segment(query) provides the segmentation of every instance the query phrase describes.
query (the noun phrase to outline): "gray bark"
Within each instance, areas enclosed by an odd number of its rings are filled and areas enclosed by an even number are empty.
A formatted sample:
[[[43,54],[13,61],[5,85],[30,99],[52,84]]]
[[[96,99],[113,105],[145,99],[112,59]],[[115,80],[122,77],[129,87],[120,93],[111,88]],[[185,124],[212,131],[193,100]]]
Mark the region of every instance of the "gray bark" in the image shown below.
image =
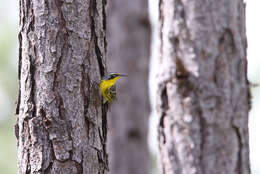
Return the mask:
[[[19,62],[19,95],[17,107],[18,120],[16,126],[16,134],[18,141],[18,174],[39,173],[53,173],[69,174],[73,173],[96,174],[102,174],[106,173],[108,166],[106,147],[106,135],[107,131],[106,112],[99,91],[98,84],[105,71],[104,63],[104,59],[106,51],[105,30],[105,0],[68,0],[64,1],[58,0],[20,0]]]
[[[107,29],[108,33],[107,37],[109,42],[107,59],[109,69],[113,72],[118,72],[128,74],[128,77],[119,79],[117,87],[117,98],[118,100],[113,103],[111,110],[108,114],[109,128],[108,140],[109,160],[111,165],[110,170],[110,174],[148,174],[149,155],[147,142],[148,122],[149,109],[148,94],[148,69],[149,63],[150,29],[148,14],[148,1],[144,0],[112,0],[108,2],[108,15]]]
[[[158,78],[157,105],[157,111],[160,118],[159,129],[160,171],[164,174],[218,174],[222,173],[229,174],[250,174],[249,159],[248,130],[248,112],[250,108],[250,99],[247,75],[246,50],[247,44],[245,28],[245,5],[242,0],[235,1],[231,0],[210,1],[200,0],[183,1],[179,0],[160,0],[160,27],[161,53]]]

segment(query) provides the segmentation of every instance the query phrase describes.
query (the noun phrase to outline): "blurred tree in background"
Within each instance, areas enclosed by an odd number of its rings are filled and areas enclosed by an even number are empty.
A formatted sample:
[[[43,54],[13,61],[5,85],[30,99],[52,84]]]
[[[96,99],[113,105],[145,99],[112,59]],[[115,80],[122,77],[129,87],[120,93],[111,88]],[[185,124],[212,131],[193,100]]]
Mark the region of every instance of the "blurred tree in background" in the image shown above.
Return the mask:
[[[149,107],[148,90],[148,71],[149,63],[150,41],[150,27],[148,11],[148,0],[108,0],[107,25],[107,32],[108,52],[107,61],[108,69],[113,72],[116,71],[128,75],[128,77],[119,81],[117,90],[118,92],[118,100],[114,102],[110,112],[108,114],[109,129],[108,140],[109,159],[110,169],[109,174],[147,174],[151,171],[149,166],[150,160],[147,138],[148,130]]]
[[[14,115],[14,109],[17,92],[17,51],[18,53],[17,44],[18,18],[18,3],[15,1],[8,1],[0,0],[0,57],[0,111],[1,109],[0,116],[0,169],[1,173],[6,174],[10,174],[17,173],[16,160],[16,142],[14,134],[13,127],[16,118]]]

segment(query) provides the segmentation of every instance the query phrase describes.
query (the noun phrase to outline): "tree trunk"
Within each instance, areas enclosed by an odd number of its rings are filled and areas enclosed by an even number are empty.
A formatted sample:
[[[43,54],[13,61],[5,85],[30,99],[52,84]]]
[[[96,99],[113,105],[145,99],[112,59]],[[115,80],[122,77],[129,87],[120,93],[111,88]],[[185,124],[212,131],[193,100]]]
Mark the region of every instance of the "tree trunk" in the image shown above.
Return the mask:
[[[234,1],[230,0],[222,1],[212,1],[194,0],[190,1],[170,0],[160,0],[160,27],[161,53],[158,78],[157,105],[157,112],[160,117],[159,130],[160,169],[162,174],[218,174],[222,173],[229,174],[250,174],[249,159],[248,130],[248,112],[250,108],[250,100],[247,76],[246,50],[247,44],[245,28],[245,5],[242,0]]]
[[[18,166],[19,174],[37,173],[68,174],[76,173],[93,174],[102,174],[106,173],[108,166],[106,147],[106,135],[107,131],[106,112],[100,96],[98,84],[105,71],[104,63],[104,59],[106,51],[105,30],[105,0],[66,0],[68,1],[54,0],[35,1],[29,0],[20,0],[19,64],[19,95],[17,107],[17,113],[19,115],[16,127],[16,135],[18,139]]]
[[[150,28],[148,14],[148,1],[144,0],[136,0],[132,1],[126,0],[113,0],[108,2],[108,23],[107,21],[108,36],[108,67],[110,67],[112,72],[118,72],[128,74],[128,77],[119,80],[117,88],[117,96],[118,100],[114,102],[108,117],[109,123],[108,147],[109,151],[110,171],[111,174],[148,174],[149,155],[147,142],[148,122],[149,109],[148,94],[148,74],[150,38]]]

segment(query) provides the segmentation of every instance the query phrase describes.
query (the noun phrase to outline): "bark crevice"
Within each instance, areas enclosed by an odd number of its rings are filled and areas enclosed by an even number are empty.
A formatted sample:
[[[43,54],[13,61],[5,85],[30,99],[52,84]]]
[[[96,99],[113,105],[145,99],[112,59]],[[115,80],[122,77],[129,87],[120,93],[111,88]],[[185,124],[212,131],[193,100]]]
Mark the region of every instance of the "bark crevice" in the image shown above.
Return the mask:
[[[239,127],[237,127],[237,126],[233,124],[232,127],[237,137],[238,145],[237,159],[236,164],[236,171],[238,174],[242,174],[243,172],[241,168],[243,159],[242,151],[243,147],[243,144],[241,135]]]
[[[161,140],[164,145],[166,142],[166,137],[163,130],[164,130],[165,126],[164,124],[165,120],[165,117],[167,113],[168,107],[169,109],[168,101],[167,88],[165,83],[164,86],[162,89],[160,97],[161,97],[162,101],[161,105],[162,113],[162,114],[159,121],[159,128],[158,126],[159,130],[158,131],[160,132],[159,141],[162,137],[162,140]]]

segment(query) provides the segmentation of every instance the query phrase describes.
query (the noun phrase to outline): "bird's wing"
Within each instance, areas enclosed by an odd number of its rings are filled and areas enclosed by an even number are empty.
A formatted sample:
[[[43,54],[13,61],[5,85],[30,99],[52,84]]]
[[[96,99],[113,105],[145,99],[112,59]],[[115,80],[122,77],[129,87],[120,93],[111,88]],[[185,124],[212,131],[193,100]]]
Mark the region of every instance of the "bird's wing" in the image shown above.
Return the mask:
[[[110,89],[111,96],[112,100],[115,100],[116,98],[116,85],[113,85]]]
[[[116,85],[114,85],[111,87],[110,88],[111,93],[116,94]]]

